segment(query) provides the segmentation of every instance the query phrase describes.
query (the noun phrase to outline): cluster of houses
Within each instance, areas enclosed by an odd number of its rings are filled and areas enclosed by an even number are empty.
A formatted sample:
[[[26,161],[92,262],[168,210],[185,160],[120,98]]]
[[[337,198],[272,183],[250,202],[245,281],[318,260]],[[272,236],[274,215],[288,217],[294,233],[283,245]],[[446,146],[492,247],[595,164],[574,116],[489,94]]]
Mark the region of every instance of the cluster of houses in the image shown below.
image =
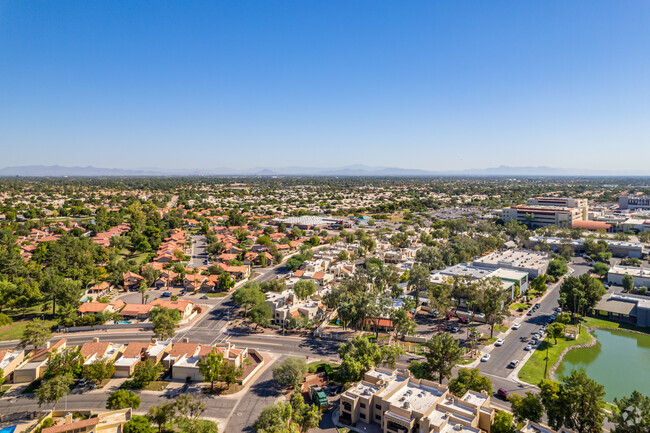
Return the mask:
[[[177,380],[202,382],[203,378],[198,364],[212,352],[223,355],[223,359],[244,371],[239,381],[244,385],[264,363],[264,357],[254,349],[240,348],[231,343],[211,345],[189,342],[187,338],[175,343],[153,339],[149,342],[114,343],[93,338],[92,341],[84,343],[80,348],[80,355],[85,366],[99,360],[112,362],[115,368],[114,378],[127,378],[133,374],[137,365],[146,360],[151,360],[171,371],[171,378]],[[0,350],[0,366],[8,383],[28,383],[41,378],[47,369],[50,356],[67,348],[67,340],[63,338],[53,343],[47,342],[42,348],[38,348],[28,353],[24,350]]]
[[[62,235],[55,233],[61,231],[69,232],[74,229],[78,229],[85,232],[85,228],[77,223],[71,223],[69,226],[61,222],[57,222],[45,227],[41,230],[34,228],[31,229],[28,235],[18,237],[17,242],[20,248],[20,253],[25,261],[29,261],[40,243],[54,241],[60,239]]]
[[[120,236],[130,230],[130,224],[124,223],[117,226],[113,227],[106,231],[98,233],[92,238],[94,242],[101,246],[106,247],[110,247],[110,239],[115,236]]]
[[[91,314],[108,313],[117,315],[125,320],[131,320],[146,321],[149,317],[150,311],[155,307],[167,308],[180,311],[182,324],[192,319],[196,314],[200,312],[200,307],[190,300],[183,299],[171,300],[159,298],[151,302],[145,304],[125,303],[119,299],[111,303],[106,303],[95,301],[83,302],[77,310],[80,315]]]

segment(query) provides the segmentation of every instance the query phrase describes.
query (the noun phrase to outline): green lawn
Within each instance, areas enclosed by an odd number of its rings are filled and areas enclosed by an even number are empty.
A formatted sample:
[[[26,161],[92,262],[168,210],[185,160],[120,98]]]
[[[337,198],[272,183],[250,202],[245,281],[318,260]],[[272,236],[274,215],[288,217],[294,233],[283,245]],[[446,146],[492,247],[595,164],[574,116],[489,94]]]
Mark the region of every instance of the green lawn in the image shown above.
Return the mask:
[[[509,308],[512,310],[523,310],[527,308],[526,304],[520,303],[512,303]]]
[[[468,359],[464,359],[458,362],[457,365],[467,365],[475,361],[475,359],[471,359],[472,358]]]
[[[153,381],[147,385],[142,388],[142,390],[153,391],[161,391],[165,389],[169,384],[171,382],[165,381]]]
[[[13,340],[18,340],[22,338],[23,331],[30,320],[20,320],[22,321],[17,321],[10,325],[0,327],[0,341]],[[56,322],[52,320],[44,321],[52,326],[55,326]]]
[[[11,387],[11,385],[5,385],[0,387],[0,397],[2,397]]]
[[[205,295],[211,298],[221,298],[226,296],[229,294],[226,292],[208,292],[210,293],[206,293]]]
[[[638,327],[634,325],[626,323],[622,323],[614,321],[592,317],[583,317],[582,321],[583,325],[591,327],[596,326],[627,330],[632,330],[650,334],[650,328],[644,328]]]
[[[546,349],[548,344],[548,368],[549,370],[557,361],[563,350],[567,347],[585,344],[591,341],[587,329],[582,326],[580,335],[576,340],[572,340],[558,337],[557,344],[553,344],[554,340],[552,338],[548,338],[541,343],[520,371],[518,377],[523,381],[536,385],[544,378],[544,373],[546,362]]]
[[[504,332],[508,331],[509,328],[506,327],[502,325],[495,325],[494,328],[494,330],[500,332]]]

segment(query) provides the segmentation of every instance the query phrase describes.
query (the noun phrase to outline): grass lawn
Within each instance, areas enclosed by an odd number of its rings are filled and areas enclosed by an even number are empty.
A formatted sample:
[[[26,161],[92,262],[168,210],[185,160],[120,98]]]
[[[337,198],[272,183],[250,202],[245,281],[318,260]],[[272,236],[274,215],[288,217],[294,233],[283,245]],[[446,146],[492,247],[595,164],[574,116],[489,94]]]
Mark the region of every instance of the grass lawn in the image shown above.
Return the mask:
[[[522,310],[522,311],[527,308],[526,304],[520,303],[514,303],[509,306],[509,309],[514,310]]]
[[[560,355],[565,348],[572,346],[580,345],[588,343],[591,339],[586,328],[582,327],[579,337],[575,340],[562,338],[558,338],[558,342],[554,346],[552,338],[547,338],[538,346],[533,354],[521,369],[518,376],[520,380],[536,385],[544,378],[544,373],[546,362],[546,348],[548,344],[548,370],[557,362]]]
[[[471,359],[472,358],[468,359],[464,359],[458,362],[457,365],[467,365],[475,361],[475,359]]]
[[[169,384],[171,382],[165,381],[154,381],[142,388],[142,390],[153,391],[161,391],[165,389]]]
[[[342,427],[337,427],[337,432],[340,433],[348,433],[350,430],[348,428]]]
[[[614,321],[603,319],[591,317],[583,317],[582,321],[582,325],[591,327],[596,326],[606,327],[625,330],[632,330],[642,332],[647,334],[650,333],[650,329],[638,327],[634,325],[626,323],[622,323]]]
[[[0,341],[11,340],[17,340],[21,339],[24,330],[27,324],[31,320],[22,320],[14,322],[10,325],[0,327]],[[55,321],[51,320],[44,321],[51,326],[55,326]]]
[[[7,385],[0,387],[0,397],[2,397],[11,387],[11,385]]]
[[[228,295],[228,292],[208,292],[210,293],[206,293],[205,295],[211,298],[220,298],[224,297]]]
[[[494,328],[495,331],[502,332],[506,332],[509,328],[506,327],[502,325],[495,325]]]

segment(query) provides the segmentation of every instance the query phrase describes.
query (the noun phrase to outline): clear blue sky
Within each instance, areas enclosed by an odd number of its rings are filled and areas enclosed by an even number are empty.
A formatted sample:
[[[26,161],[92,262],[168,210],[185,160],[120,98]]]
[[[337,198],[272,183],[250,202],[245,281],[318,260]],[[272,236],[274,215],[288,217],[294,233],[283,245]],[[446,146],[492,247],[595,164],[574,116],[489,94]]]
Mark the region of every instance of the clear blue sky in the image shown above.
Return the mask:
[[[46,164],[131,168],[148,167],[175,168],[319,166],[328,167],[356,164],[439,170],[512,165],[542,165],[577,168],[647,169],[650,161],[650,2],[644,1],[320,1],[28,1],[0,0],[0,166]]]

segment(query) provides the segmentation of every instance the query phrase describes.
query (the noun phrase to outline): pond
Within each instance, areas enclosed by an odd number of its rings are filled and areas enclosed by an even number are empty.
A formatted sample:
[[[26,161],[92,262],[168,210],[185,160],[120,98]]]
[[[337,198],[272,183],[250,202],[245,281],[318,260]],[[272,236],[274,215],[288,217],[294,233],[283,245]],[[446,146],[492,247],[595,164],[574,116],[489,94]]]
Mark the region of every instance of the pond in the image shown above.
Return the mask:
[[[615,397],[629,396],[635,389],[646,395],[650,388],[650,335],[613,330],[597,329],[591,332],[597,338],[598,343],[592,347],[571,350],[565,357],[556,372],[556,377],[560,379],[571,370],[583,368],[590,378],[603,385],[606,392],[605,400],[612,403]]]

